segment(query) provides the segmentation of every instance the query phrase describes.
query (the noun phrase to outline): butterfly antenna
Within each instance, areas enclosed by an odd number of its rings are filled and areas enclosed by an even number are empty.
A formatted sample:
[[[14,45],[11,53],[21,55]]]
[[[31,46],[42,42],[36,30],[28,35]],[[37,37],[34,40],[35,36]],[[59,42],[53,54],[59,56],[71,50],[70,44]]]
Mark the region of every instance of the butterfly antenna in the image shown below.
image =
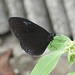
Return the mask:
[[[58,22],[56,18],[56,20],[57,22],[56,22],[58,26],[58,28],[56,28],[56,34],[58,32],[59,28],[65,24],[65,22],[63,22],[60,26]]]

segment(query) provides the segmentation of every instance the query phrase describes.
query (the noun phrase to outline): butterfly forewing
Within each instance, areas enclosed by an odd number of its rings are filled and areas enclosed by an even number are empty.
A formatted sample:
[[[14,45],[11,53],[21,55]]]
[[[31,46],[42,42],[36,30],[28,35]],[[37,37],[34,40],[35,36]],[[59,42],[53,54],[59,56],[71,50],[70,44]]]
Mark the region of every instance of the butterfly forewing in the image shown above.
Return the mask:
[[[11,29],[17,38],[19,39],[22,49],[24,49],[28,54],[33,55],[38,55],[42,54],[45,50],[50,41],[48,40],[48,36],[49,34],[46,30],[34,23],[26,19],[17,17],[11,17],[9,20],[9,22]]]

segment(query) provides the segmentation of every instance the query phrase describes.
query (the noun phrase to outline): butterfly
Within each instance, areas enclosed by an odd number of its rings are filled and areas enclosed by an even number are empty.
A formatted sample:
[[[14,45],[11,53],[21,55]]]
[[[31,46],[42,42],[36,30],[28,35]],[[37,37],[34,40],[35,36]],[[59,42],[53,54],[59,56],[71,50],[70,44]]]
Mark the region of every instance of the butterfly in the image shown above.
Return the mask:
[[[26,19],[18,17],[10,17],[9,20],[9,24],[12,31],[17,38],[20,42],[21,48],[27,53],[31,55],[41,55],[45,50],[49,43],[53,40],[54,36],[56,36],[56,34],[54,33],[50,33],[48,32],[44,29],[38,25]]]

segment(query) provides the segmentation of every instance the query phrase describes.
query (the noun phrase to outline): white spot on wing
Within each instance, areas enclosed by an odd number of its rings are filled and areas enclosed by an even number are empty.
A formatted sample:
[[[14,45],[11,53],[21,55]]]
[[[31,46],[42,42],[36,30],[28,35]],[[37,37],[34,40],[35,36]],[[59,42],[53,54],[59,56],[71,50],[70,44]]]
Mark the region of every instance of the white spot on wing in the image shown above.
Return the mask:
[[[29,52],[27,53],[32,54],[32,51],[30,50],[27,51]]]
[[[28,25],[28,22],[24,22],[26,21],[22,22],[26,25]]]
[[[26,31],[29,32],[29,30]]]
[[[20,33],[16,34],[19,35],[19,34]]]
[[[15,32],[17,31],[15,30],[14,30]]]
[[[24,41],[22,40],[21,40],[22,42]]]
[[[26,25],[32,24],[29,22],[24,21],[23,23]]]
[[[28,24],[31,24],[29,21]]]
[[[22,38],[20,37],[19,37],[20,39]]]

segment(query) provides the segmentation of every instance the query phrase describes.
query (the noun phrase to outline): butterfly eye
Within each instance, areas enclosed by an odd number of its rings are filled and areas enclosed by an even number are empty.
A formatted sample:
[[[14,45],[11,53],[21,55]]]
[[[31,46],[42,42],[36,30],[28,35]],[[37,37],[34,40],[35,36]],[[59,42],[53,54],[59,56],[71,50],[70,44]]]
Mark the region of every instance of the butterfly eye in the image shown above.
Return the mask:
[[[52,33],[53,38],[55,36],[57,35],[54,33]]]

